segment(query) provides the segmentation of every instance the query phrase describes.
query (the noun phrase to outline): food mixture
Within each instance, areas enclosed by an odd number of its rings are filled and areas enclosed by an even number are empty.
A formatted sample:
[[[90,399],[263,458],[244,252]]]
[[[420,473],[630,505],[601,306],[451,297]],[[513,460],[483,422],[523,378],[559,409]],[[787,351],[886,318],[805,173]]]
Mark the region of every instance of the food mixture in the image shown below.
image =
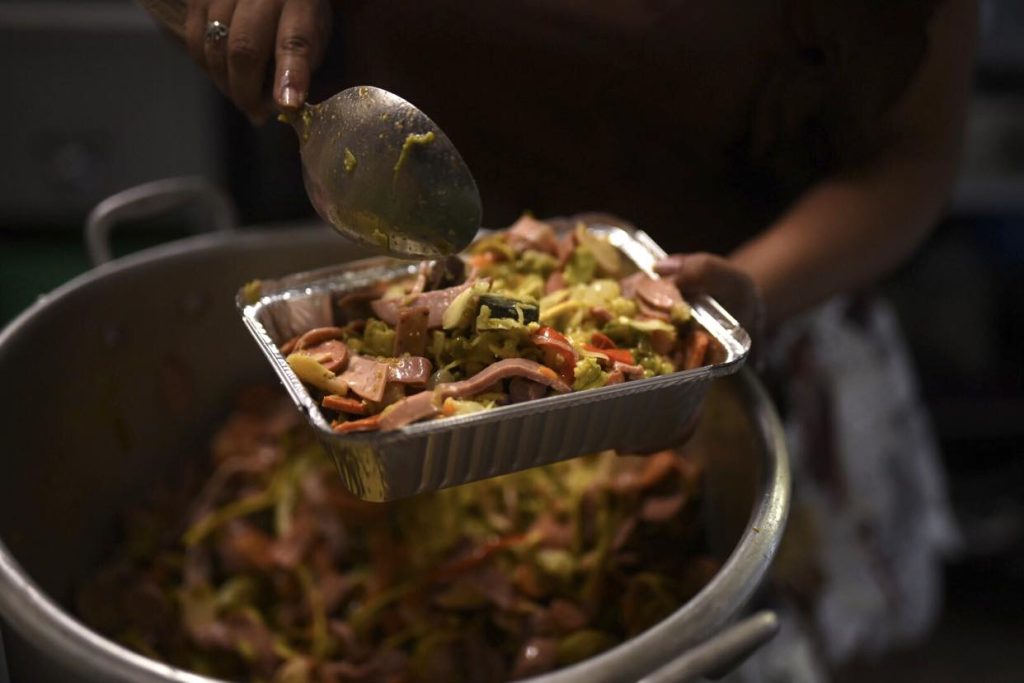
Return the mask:
[[[87,624],[140,653],[192,671],[229,680],[282,683],[339,683],[486,682],[528,677],[582,660],[640,633],[692,597],[719,568],[703,550],[701,515],[702,468],[696,461],[669,451],[642,458],[596,455],[387,504],[366,503],[350,496],[312,433],[287,399],[269,388],[247,392],[215,436],[205,471],[127,517],[126,533],[114,556],[77,595],[78,613]],[[467,372],[483,361],[468,354],[460,367]],[[616,367],[598,363],[595,374],[612,375]],[[634,361],[660,357],[651,351]]]
[[[423,420],[466,414],[552,395],[593,389],[702,366],[712,348],[712,338],[691,320],[689,306],[673,283],[645,275],[615,247],[582,225],[559,236],[550,225],[525,215],[512,228],[475,242],[466,255],[422,264],[417,276],[346,294],[335,302],[336,326],[314,328],[284,342],[280,348],[294,372],[322,403],[336,431],[346,433],[396,429]]]

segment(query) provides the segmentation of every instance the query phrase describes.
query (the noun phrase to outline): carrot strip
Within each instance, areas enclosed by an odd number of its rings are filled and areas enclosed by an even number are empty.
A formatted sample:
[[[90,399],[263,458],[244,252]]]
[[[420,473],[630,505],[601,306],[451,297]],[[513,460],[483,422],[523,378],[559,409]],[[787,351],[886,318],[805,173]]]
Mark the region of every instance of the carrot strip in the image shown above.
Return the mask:
[[[706,333],[700,330],[695,330],[689,337],[687,343],[687,348],[685,349],[683,369],[686,370],[699,367],[704,364],[704,359],[710,344],[710,336]]]
[[[341,433],[362,432],[379,430],[379,425],[380,415],[376,414],[362,419],[333,424],[334,431]]]
[[[363,401],[349,397],[343,397],[335,394],[331,394],[324,397],[321,404],[324,408],[341,412],[359,415],[366,415],[368,411],[367,405]]]

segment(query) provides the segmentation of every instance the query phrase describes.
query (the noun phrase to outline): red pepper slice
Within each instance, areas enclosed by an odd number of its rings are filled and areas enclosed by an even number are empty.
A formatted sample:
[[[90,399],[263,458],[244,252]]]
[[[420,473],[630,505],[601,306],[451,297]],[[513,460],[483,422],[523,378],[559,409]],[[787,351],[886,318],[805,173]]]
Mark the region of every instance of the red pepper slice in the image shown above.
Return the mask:
[[[571,344],[567,338],[552,327],[541,327],[533,334],[532,341],[544,352],[544,363],[558,372],[563,381],[571,385],[574,381],[574,375],[576,359],[575,353]]]
[[[617,346],[614,341],[607,336],[600,332],[594,332],[591,337],[591,343],[597,350],[615,349]]]
[[[367,415],[368,409],[364,401],[348,397],[344,397],[333,394],[324,397],[322,401],[322,407],[340,412],[359,415]]]
[[[335,432],[344,433],[374,431],[379,429],[380,414],[376,414],[362,419],[336,423],[332,427]]]
[[[635,360],[633,354],[630,350],[626,349],[608,348],[602,348],[589,344],[584,344],[583,348],[589,351],[602,354],[608,357],[612,362],[618,362],[630,365],[635,365]]]

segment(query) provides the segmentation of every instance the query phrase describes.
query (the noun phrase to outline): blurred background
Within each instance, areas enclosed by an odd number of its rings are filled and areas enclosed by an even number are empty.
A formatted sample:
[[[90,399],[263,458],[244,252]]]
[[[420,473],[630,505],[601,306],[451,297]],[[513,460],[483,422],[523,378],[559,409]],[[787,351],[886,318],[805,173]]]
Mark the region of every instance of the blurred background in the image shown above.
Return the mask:
[[[941,627],[923,647],[852,667],[843,680],[974,681],[1024,681],[1024,522],[1024,139],[1024,1],[983,0],[981,49],[963,167],[948,216],[922,251],[884,285],[898,309],[918,365],[924,394],[939,434],[965,544],[960,555],[948,568],[947,606]],[[81,236],[86,212],[105,196],[143,182],[176,175],[200,175],[228,189],[238,205],[243,224],[263,224],[314,217],[302,188],[293,133],[274,123],[256,131],[226,104],[177,47],[160,38],[152,22],[127,0],[0,0],[0,69],[5,74],[6,106],[0,109],[0,155],[4,170],[0,191],[0,325],[4,325],[39,296],[90,267]],[[115,240],[118,254],[181,235],[180,228],[156,223]]]

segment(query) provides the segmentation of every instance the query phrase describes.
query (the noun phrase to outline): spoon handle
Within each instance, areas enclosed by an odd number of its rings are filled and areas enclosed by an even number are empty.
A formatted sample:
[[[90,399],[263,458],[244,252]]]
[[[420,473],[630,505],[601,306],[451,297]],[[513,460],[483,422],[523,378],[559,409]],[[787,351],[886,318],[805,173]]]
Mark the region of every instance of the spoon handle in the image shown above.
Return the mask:
[[[185,40],[185,22],[187,9],[186,0],[135,0],[137,4],[153,16],[161,25],[183,43]]]

